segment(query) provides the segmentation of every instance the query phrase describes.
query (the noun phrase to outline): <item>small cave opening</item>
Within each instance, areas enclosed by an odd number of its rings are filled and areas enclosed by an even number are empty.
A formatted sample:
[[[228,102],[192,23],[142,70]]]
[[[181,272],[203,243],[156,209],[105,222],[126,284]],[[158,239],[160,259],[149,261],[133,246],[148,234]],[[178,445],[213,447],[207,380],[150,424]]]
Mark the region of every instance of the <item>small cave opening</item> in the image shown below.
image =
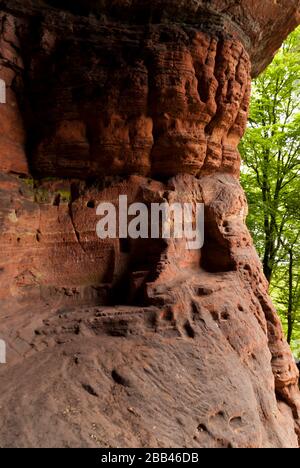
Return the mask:
[[[80,188],[78,183],[73,182],[70,187],[71,197],[71,202],[73,202],[77,200],[80,196]]]
[[[157,239],[149,241],[149,239],[139,239],[133,240],[129,238],[119,239],[119,246],[120,258],[118,262],[118,266],[120,273],[116,278],[112,290],[111,299],[112,305],[119,305],[144,306],[149,305],[146,293],[146,284],[150,282],[155,281],[163,253],[166,249],[166,245],[164,239]]]
[[[201,267],[208,272],[212,273],[236,271],[236,265],[231,253],[231,249],[229,240],[223,237],[219,229],[216,221],[214,212],[207,208],[205,208],[204,227],[205,235],[204,244],[202,248],[201,261]]]
[[[60,206],[61,196],[60,194],[56,194],[53,202],[53,206],[59,207]]]
[[[89,200],[87,203],[87,207],[91,209],[95,209],[96,204],[95,200]]]

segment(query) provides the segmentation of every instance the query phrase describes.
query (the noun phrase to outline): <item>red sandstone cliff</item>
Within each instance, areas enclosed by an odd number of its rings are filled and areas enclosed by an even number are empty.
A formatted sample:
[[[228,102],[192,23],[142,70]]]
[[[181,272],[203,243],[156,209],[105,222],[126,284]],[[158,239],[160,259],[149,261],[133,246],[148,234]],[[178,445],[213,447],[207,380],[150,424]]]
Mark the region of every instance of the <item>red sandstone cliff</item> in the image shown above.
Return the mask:
[[[284,38],[299,23],[299,0],[235,1],[224,0],[110,1],[69,2],[12,0],[0,3],[0,76],[7,84],[7,103],[0,105],[0,337],[8,343],[8,364],[0,367],[1,446],[38,446],[273,447],[298,447],[300,402],[298,374],[276,313],[268,295],[268,287],[246,225],[247,201],[238,181],[240,162],[237,146],[246,127],[251,75],[257,75],[268,63]],[[95,207],[103,200],[117,204],[119,194],[127,194],[129,202],[200,202],[205,204],[205,243],[201,251],[186,251],[184,241],[97,239],[95,228],[97,220]]]

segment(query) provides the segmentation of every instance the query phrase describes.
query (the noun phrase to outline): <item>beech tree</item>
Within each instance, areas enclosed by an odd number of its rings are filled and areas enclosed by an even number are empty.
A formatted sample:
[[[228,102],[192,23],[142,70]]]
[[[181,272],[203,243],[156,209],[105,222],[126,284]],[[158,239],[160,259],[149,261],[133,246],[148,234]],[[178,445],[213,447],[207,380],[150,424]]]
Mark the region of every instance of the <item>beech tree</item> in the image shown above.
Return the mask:
[[[250,211],[248,221],[249,228],[252,232],[257,249],[261,257],[265,275],[270,283],[270,292],[281,315],[286,328],[288,341],[297,349],[297,340],[300,336],[299,322],[300,318],[300,272],[299,268],[300,250],[299,244],[300,234],[300,59],[300,27],[288,38],[266,71],[253,82],[253,87],[249,126],[240,148],[243,159],[242,181],[248,197]]]

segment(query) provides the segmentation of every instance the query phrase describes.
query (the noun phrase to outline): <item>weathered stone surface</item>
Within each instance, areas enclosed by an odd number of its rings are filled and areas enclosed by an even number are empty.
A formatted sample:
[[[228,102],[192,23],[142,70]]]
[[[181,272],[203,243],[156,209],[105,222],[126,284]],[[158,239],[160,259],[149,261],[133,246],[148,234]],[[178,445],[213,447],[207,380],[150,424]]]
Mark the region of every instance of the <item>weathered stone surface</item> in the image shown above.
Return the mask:
[[[236,147],[245,129],[250,89],[250,68],[249,55],[255,65],[254,75],[269,61],[282,40],[297,23],[296,11],[299,1],[279,2],[251,2],[251,7],[241,2],[216,1],[212,2],[196,1],[179,2],[174,0],[167,2],[139,2],[76,2],[65,2],[66,9],[83,13],[94,12],[96,16],[75,16],[57,9],[47,9],[44,2],[21,2],[11,1],[6,5],[7,13],[2,14],[1,64],[0,77],[6,79],[9,87],[7,112],[1,117],[4,133],[0,141],[2,148],[1,169],[8,172],[27,173],[24,131],[27,131],[27,158],[32,170],[40,176],[95,177],[106,175],[135,173],[164,177],[186,172],[196,175],[202,172],[216,169],[239,175],[239,155]],[[278,14],[284,6],[286,15]]]
[[[1,3],[0,78],[7,82],[7,104],[0,106],[0,337],[8,343],[8,365],[0,367],[0,411],[1,415],[0,446],[211,447],[298,447],[300,405],[297,370],[276,313],[268,295],[268,286],[246,225],[247,201],[238,181],[240,161],[237,147],[246,125],[250,88],[250,73],[257,74],[268,63],[286,35],[298,22],[299,1],[234,2],[229,0],[137,1],[6,1]],[[186,251],[185,240],[99,240],[96,235],[96,206],[104,200],[117,205],[119,194],[128,195],[128,202],[197,202],[205,204],[205,242],[202,250]]]
[[[294,29],[299,22],[299,0],[249,0],[129,0],[78,0],[74,2],[70,0],[7,0],[0,6],[22,17],[37,13],[49,11],[49,5],[60,11],[59,15],[61,23],[66,18],[65,11],[87,18],[92,15],[98,19],[109,24],[116,21],[122,25],[179,23],[195,25],[197,29],[208,31],[215,34],[221,31],[233,35],[243,42],[252,59],[253,69],[253,75],[258,75],[271,60],[274,54],[290,31]]]
[[[196,175],[213,170],[239,175],[240,160],[237,145],[245,129],[250,91],[250,67],[249,54],[255,64],[254,74],[270,59],[282,40],[296,24],[296,11],[299,1],[266,1],[262,9],[260,1],[251,2],[251,8],[240,2],[218,1],[165,2],[75,2],[58,3],[60,7],[86,15],[92,11],[96,16],[76,16],[58,9],[47,9],[44,2],[28,2],[8,1],[1,18],[2,27],[0,63],[0,78],[5,79],[8,87],[8,104],[2,113],[0,123],[2,127],[0,169],[5,172],[28,173],[27,160],[33,172],[40,176],[75,177],[84,178],[115,174],[139,174],[166,177],[186,172]],[[277,33],[270,34],[270,23]],[[286,6],[285,15],[277,14]]]
[[[17,95],[27,134],[27,155],[32,171],[39,176],[73,177],[84,178],[116,174],[123,175],[135,173],[162,177],[167,177],[186,172],[195,175],[213,170],[239,175],[240,158],[237,147],[246,125],[250,91],[250,64],[248,55],[241,43],[233,38],[226,38],[223,33],[216,37],[198,30],[192,25],[155,24],[150,27],[110,25],[68,19],[61,23],[54,23],[52,14],[38,19],[38,34],[32,35],[32,23],[4,15],[2,21],[4,30],[11,28],[17,31],[18,41],[8,41],[8,50],[4,47],[3,69],[14,75],[14,94],[9,93],[7,109],[13,108],[17,112],[16,102],[12,98]],[[24,134],[15,134],[16,124],[2,138],[24,149]],[[6,164],[8,171],[21,172],[13,147],[10,152],[13,162]],[[12,42],[15,48],[21,44],[18,57],[8,58]],[[14,64],[18,59],[20,63],[19,71]],[[21,66],[22,62],[27,64],[25,70]],[[7,161],[7,152],[2,155]]]
[[[4,180],[14,201],[1,197],[7,208],[2,224],[0,266],[1,272],[2,318],[1,335],[9,344],[9,368],[0,370],[5,383],[0,401],[4,418],[8,418],[20,435],[12,441],[11,431],[3,428],[0,435],[4,445],[93,445],[224,447],[296,447],[299,415],[298,373],[283,335],[279,320],[267,294],[268,286],[244,222],[247,212],[245,196],[238,182],[231,175],[209,175],[199,179],[185,175],[170,180],[166,186],[138,176],[116,183],[105,189],[86,188],[73,203],[54,206],[61,186],[41,187],[37,190],[27,189],[16,180],[6,176]],[[95,210],[86,208],[88,202],[110,201],[116,203],[120,193],[128,195],[129,201],[182,201],[204,202],[206,207],[206,243],[201,251],[186,251],[184,241],[132,240],[125,248],[119,240],[100,242],[95,235]],[[11,390],[25,365],[22,391],[31,396],[25,407],[21,401],[15,405]],[[50,396],[43,402],[45,422],[51,411],[53,425],[48,426],[47,441],[40,436],[41,423],[38,399],[42,391]],[[58,404],[51,405],[51,395],[58,379]],[[83,367],[92,368],[97,365],[102,369],[105,379],[93,371],[84,372]],[[31,368],[43,359],[38,382]],[[21,413],[31,423],[27,431],[17,416]],[[107,403],[110,389],[118,395],[115,402]],[[44,203],[37,206],[32,199],[42,193]],[[141,306],[111,307],[122,303],[136,304]],[[63,385],[60,380],[61,371],[65,376]],[[108,408],[111,415],[108,421],[105,415]],[[37,386],[36,392],[32,392],[31,385]]]
[[[6,17],[0,12],[1,35],[0,36],[0,78],[6,83],[6,104],[1,104],[0,121],[0,172],[14,172],[22,174],[28,174],[28,164],[25,152],[25,143],[26,135],[17,97],[14,88],[14,84],[18,71],[22,69],[23,65],[22,60],[17,50],[19,46],[19,40],[16,35],[15,20],[13,17]]]

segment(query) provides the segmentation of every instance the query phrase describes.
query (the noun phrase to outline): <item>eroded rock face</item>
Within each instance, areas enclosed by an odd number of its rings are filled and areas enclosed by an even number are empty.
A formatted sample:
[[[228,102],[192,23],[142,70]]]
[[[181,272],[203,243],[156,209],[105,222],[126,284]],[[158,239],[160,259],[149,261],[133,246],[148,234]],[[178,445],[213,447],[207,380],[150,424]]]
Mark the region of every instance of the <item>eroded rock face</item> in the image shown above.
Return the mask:
[[[192,25],[181,26],[172,24],[144,26],[126,26],[114,23],[109,25],[90,21],[82,25],[82,19],[67,18],[57,24],[53,13],[41,18],[34,18],[37,34],[32,35],[33,19],[27,23],[2,14],[3,42],[3,63],[13,81],[12,98],[18,98],[19,105],[11,103],[16,120],[22,114],[27,131],[27,151],[29,165],[35,175],[46,176],[88,178],[109,175],[126,175],[134,173],[159,177],[168,177],[181,173],[197,174],[214,170],[235,174],[239,173],[240,159],[237,147],[246,125],[250,91],[250,64],[248,54],[238,40],[228,37],[221,31],[216,36],[199,31]],[[15,168],[9,162],[14,150],[9,146],[2,156],[3,170],[25,173],[26,169],[15,160]],[[3,140],[25,149],[23,133],[17,134],[15,124]],[[12,122],[11,116],[3,115],[3,128],[7,121]]]
[[[1,9],[0,76],[7,83],[7,103],[0,106],[0,337],[8,343],[8,365],[0,368],[1,383],[0,406],[3,420],[10,422],[0,429],[1,446],[79,446],[298,447],[300,405],[297,369],[268,293],[268,286],[246,225],[247,201],[238,181],[240,158],[237,147],[246,125],[250,91],[250,74],[257,74],[269,61],[287,33],[296,25],[298,1],[235,2],[223,1],[106,1],[72,2],[10,1]],[[200,250],[187,250],[185,239],[102,239],[96,237],[96,208],[101,201],[117,205],[119,195],[127,195],[129,203],[193,202],[205,204],[205,244]],[[26,398],[11,390],[19,387]]]
[[[167,177],[182,173],[198,174],[218,170],[238,175],[240,162],[237,146],[245,129],[250,91],[250,56],[255,64],[254,75],[269,60],[287,33],[296,25],[295,13],[298,1],[278,2],[252,2],[251,8],[240,2],[217,1],[213,2],[197,1],[178,2],[174,0],[166,2],[102,2],[64,2],[59,8],[47,10],[45,2],[8,2],[7,12],[2,13],[1,59],[2,65],[1,78],[7,81],[9,102],[1,118],[3,133],[0,142],[3,149],[0,162],[2,170],[8,172],[27,173],[29,164],[31,171],[40,176],[74,177],[83,178],[116,174],[125,175],[135,173],[157,177]],[[277,32],[270,38],[270,22]],[[287,16],[278,15],[284,6]],[[74,10],[86,16],[72,16]],[[28,133],[25,141],[24,126]],[[52,5],[56,6],[56,1],[48,1]]]

